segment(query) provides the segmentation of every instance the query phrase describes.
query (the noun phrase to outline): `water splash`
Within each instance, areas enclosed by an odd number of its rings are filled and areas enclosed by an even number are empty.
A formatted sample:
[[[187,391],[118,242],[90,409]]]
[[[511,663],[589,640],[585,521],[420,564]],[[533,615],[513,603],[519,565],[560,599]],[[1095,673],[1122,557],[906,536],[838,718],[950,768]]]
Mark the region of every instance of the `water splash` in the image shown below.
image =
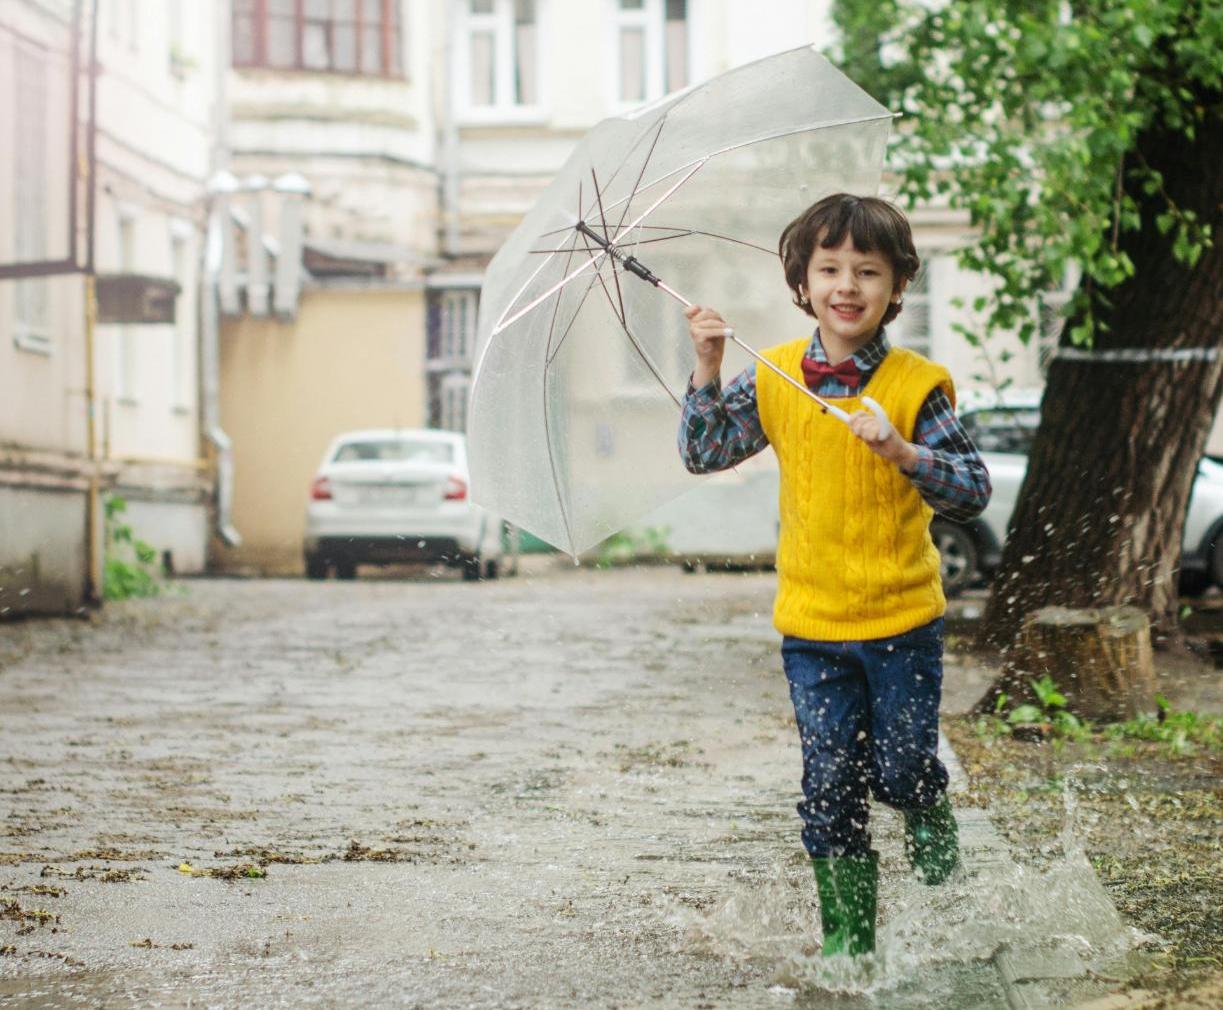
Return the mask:
[[[801,993],[819,989],[831,994],[863,996],[926,988],[928,997],[904,1005],[945,1007],[959,1003],[945,988],[962,986],[969,966],[982,975],[1000,972],[996,959],[1007,956],[1019,963],[1049,965],[1049,977],[1072,977],[1094,971],[1112,972],[1129,951],[1149,938],[1125,925],[1093,871],[1074,828],[1078,804],[1069,785],[1063,795],[1066,812],[1058,853],[1040,867],[1013,860],[999,842],[995,849],[966,850],[964,864],[942,887],[928,888],[912,877],[900,853],[898,819],[879,810],[876,837],[881,853],[879,924],[876,955],[857,959],[821,957],[818,905],[809,862],[800,854],[737,881],[724,901],[704,911],[674,907],[673,920],[685,929],[685,946],[762,970],[773,984]],[[961,811],[962,834],[972,835],[974,818],[993,834],[981,811]]]

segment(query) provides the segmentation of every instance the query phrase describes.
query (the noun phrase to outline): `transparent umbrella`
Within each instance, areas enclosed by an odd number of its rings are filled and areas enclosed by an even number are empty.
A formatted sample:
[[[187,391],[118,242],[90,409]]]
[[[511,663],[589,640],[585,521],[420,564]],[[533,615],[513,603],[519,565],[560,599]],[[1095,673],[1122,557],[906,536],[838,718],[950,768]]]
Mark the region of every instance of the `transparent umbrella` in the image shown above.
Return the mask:
[[[681,465],[675,442],[682,401],[695,358],[679,302],[714,305],[733,321],[736,336],[771,345],[809,333],[809,319],[792,307],[776,250],[783,227],[814,201],[833,192],[873,193],[877,190],[892,115],[815,51],[807,46],[742,66],[635,112],[600,122],[581,140],[569,160],[490,263],[482,290],[468,432],[472,499],[543,540],[577,555],[700,482]],[[749,348],[742,342],[726,356],[726,375],[747,363]]]

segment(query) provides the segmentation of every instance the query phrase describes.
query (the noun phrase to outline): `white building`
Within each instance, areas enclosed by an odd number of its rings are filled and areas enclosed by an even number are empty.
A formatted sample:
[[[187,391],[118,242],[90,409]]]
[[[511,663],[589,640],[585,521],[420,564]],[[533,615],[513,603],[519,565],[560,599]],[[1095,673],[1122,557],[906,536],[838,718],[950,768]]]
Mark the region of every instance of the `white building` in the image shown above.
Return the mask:
[[[99,0],[95,202],[88,198],[89,109],[84,71],[75,126],[70,111],[73,38],[78,36],[80,65],[88,68],[88,24],[76,25],[73,12],[91,7],[66,0],[7,0],[0,8],[0,246],[0,524],[0,613],[75,610],[101,592],[102,497],[123,496],[134,531],[178,572],[203,569],[210,484],[199,446],[196,302],[204,191],[215,124],[215,34],[205,6],[181,0]],[[179,290],[172,314],[130,304],[124,318],[173,318],[173,323],[87,326],[87,245],[91,230],[104,314],[113,310],[109,294],[126,291],[140,297]]]

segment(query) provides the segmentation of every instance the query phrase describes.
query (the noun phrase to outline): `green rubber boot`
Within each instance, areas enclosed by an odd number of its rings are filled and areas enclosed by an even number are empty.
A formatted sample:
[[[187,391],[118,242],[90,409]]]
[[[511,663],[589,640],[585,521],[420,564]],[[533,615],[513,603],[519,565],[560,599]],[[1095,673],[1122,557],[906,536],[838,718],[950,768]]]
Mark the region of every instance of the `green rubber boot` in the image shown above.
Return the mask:
[[[874,952],[875,947],[878,859],[874,852],[867,856],[853,856],[812,859],[819,897],[823,936],[822,952],[825,957],[838,954],[855,956]]]
[[[932,808],[904,812],[904,833],[905,851],[911,865],[921,880],[928,885],[942,884],[958,864],[958,827],[948,799],[945,794]]]

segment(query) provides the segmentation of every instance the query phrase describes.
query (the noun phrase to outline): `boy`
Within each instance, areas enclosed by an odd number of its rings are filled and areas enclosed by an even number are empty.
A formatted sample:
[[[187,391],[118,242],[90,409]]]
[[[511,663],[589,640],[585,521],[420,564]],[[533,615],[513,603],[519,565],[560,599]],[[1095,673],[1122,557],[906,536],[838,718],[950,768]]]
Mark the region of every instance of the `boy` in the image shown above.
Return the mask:
[[[812,860],[820,899],[824,955],[871,953],[875,943],[877,855],[870,847],[868,792],[904,813],[906,854],[917,873],[930,885],[944,881],[958,861],[957,829],[945,792],[948,774],[936,755],[945,601],[929,525],[932,512],[963,520],[981,512],[991,495],[987,470],[954,414],[954,391],[948,371],[911,351],[891,347],[882,328],[899,314],[905,289],[920,265],[905,216],[883,200],[838,194],[818,202],[784,229],[778,247],[794,303],[818,323],[813,335],[763,351],[766,358],[851,414],[849,427],[834,419],[766,368],[749,368],[722,390],[719,374],[728,327],[718,312],[695,305],[686,311],[697,356],[679,434],[681,456],[692,473],[724,469],[772,444],[779,459],[781,522],[774,624],[783,635],[782,656],[800,735],[803,759],[802,841]],[[893,429],[880,439],[880,419],[857,408],[866,388],[887,414]]]

